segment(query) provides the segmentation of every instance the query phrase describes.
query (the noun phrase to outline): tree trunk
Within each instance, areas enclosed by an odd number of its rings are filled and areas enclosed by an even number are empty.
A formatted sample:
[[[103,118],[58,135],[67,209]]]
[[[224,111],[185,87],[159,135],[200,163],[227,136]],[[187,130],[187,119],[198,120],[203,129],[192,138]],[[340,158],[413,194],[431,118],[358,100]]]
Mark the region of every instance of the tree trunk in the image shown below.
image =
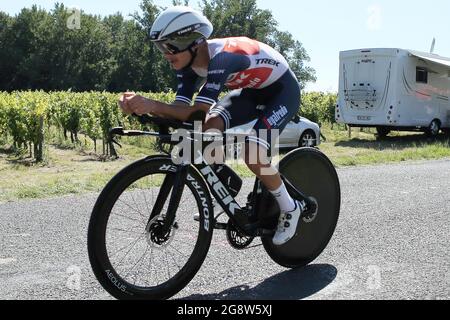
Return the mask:
[[[110,153],[111,157],[115,158],[116,160],[118,157],[118,156],[115,149],[112,141],[110,141],[109,144],[110,148],[108,149],[110,149]]]
[[[40,119],[38,135],[37,140],[35,144],[35,158],[37,162],[39,162],[43,161],[43,153],[44,133],[44,119],[42,116]]]

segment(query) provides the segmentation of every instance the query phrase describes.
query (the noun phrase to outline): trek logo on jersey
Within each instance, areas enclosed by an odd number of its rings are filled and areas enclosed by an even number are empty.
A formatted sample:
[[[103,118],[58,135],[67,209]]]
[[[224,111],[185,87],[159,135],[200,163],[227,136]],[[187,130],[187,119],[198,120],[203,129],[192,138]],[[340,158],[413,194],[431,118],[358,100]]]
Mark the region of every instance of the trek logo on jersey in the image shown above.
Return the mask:
[[[280,62],[277,61],[272,59],[267,59],[268,58],[264,59],[256,59],[256,63],[257,65],[261,64],[265,64],[272,65],[278,67],[279,67],[280,63]]]
[[[268,119],[267,117],[267,122],[269,123],[271,127],[277,127],[285,118],[285,117],[288,113],[288,111],[286,107],[284,106],[279,106],[281,107],[277,110],[272,112],[272,114]]]
[[[273,71],[271,68],[254,68],[256,69],[251,69],[236,73],[230,75],[227,81],[226,85],[229,89],[252,88],[259,88],[262,84],[268,80]]]

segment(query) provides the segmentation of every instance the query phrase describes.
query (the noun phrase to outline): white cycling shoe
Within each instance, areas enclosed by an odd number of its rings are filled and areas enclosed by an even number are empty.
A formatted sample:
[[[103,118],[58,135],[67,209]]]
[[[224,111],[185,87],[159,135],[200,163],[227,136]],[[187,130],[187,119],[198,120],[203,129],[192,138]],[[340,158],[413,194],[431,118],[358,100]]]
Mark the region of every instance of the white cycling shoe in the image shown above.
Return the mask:
[[[290,212],[282,212],[280,216],[277,230],[274,236],[272,241],[274,245],[279,246],[286,244],[290,240],[295,236],[299,220],[304,210],[304,204],[298,201],[294,201],[296,206],[294,210]]]

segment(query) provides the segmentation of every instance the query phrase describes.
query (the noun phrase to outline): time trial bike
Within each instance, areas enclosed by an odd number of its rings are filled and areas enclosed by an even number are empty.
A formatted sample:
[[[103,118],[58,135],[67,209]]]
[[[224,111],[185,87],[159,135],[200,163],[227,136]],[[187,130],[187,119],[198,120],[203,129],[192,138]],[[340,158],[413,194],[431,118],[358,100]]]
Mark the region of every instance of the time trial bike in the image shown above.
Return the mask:
[[[242,179],[227,165],[208,164],[203,158],[202,162],[174,164],[170,151],[178,142],[172,141],[174,130],[188,129],[194,139],[207,136],[195,132],[193,123],[183,122],[145,116],[140,116],[140,123],[155,126],[157,130],[138,131],[115,128],[110,132],[112,140],[115,136],[156,136],[161,154],[149,156],[126,167],[109,182],[99,196],[91,216],[88,231],[88,250],[91,266],[96,277],[105,290],[117,299],[142,299],[157,300],[170,298],[178,293],[190,282],[200,269],[209,250],[214,230],[224,230],[231,247],[241,250],[247,248],[254,238],[260,238],[266,253],[279,265],[289,268],[298,268],[308,265],[322,253],[332,237],[339,217],[341,198],[339,179],[333,164],[322,152],[314,148],[302,148],[291,151],[280,160],[278,169],[292,197],[302,202],[305,208],[298,225],[298,233],[286,245],[276,246],[271,242],[277,227],[280,212],[276,201],[257,178],[252,191],[248,196],[246,206],[241,206],[236,200],[242,186]],[[229,219],[222,223],[223,217]]]

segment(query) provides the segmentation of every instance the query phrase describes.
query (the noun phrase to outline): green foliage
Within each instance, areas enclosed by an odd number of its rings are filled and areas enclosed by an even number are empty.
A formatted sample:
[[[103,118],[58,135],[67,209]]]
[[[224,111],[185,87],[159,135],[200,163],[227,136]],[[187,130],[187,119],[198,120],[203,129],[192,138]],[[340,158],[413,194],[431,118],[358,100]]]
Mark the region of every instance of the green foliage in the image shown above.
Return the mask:
[[[312,92],[307,93],[302,93],[302,103],[300,111],[300,115],[307,118],[312,121],[322,124],[327,123],[335,123],[335,108],[337,101],[337,94],[332,93]]]
[[[13,140],[13,144],[15,148],[26,148],[32,144],[34,145],[34,157],[39,161],[43,160],[44,126],[48,104],[48,94],[42,92],[31,92],[28,91],[24,92],[0,93],[0,134],[5,135],[9,135]]]

